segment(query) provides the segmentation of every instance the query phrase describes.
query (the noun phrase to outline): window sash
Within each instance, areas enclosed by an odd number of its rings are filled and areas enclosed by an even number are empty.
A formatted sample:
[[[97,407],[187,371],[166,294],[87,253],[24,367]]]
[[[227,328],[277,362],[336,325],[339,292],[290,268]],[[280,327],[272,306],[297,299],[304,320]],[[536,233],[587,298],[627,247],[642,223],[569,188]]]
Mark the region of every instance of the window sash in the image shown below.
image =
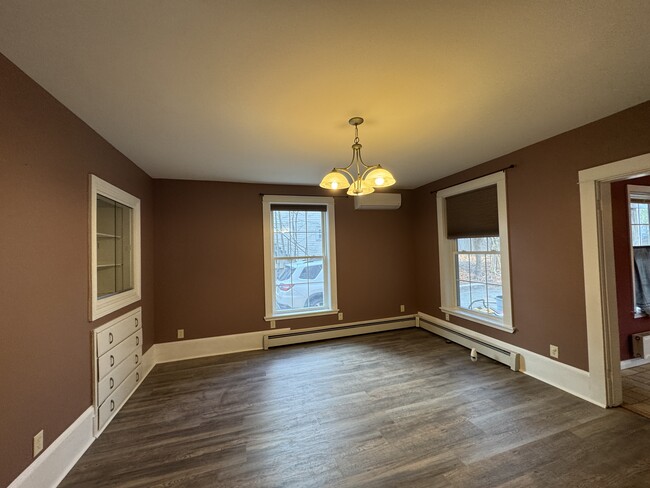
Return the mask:
[[[332,197],[315,197],[269,196],[264,195],[263,199],[266,291],[266,320],[272,320],[336,313],[336,282],[334,220],[334,202]],[[310,214],[305,215],[305,227],[291,228],[293,217],[292,215],[285,233],[275,232],[278,221],[274,212],[293,212],[311,212],[314,220],[313,213],[320,212],[319,238],[315,240],[307,240],[303,248],[301,237],[315,236],[313,232],[309,232]],[[290,275],[284,279],[277,279],[276,270],[282,268],[284,263],[288,266],[293,266],[298,260],[300,268],[292,270]],[[312,265],[311,261],[322,267],[318,272],[316,277],[312,278],[308,267]],[[292,285],[291,292],[281,296],[282,284]],[[284,250],[275,247],[280,236],[284,236],[283,241]],[[318,296],[318,305],[311,306],[309,302],[313,295]],[[300,293],[296,303],[295,291]],[[282,307],[278,304],[280,296]],[[322,306],[320,298],[322,292]]]
[[[446,319],[449,320],[449,316],[455,316],[476,323],[495,328],[510,333],[515,332],[512,317],[508,239],[506,180],[505,172],[499,172],[436,192],[439,259],[441,300],[440,310],[446,314]],[[459,307],[456,273],[456,265],[457,257],[456,238],[447,238],[447,199],[453,196],[496,185],[498,221],[498,236],[500,252],[503,310],[503,316],[488,315]],[[469,251],[468,254],[474,253],[489,257],[489,251]]]

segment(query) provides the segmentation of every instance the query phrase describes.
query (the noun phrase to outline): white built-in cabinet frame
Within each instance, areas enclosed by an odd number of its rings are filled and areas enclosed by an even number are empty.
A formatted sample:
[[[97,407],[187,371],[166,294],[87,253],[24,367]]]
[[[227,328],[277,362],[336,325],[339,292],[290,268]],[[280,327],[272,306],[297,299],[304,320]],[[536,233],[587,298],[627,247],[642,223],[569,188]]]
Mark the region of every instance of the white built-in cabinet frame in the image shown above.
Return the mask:
[[[90,295],[89,299],[90,319],[92,321],[141,300],[141,220],[140,199],[103,180],[91,173],[90,178],[89,206],[90,234]],[[107,297],[97,298],[98,283],[97,278],[97,195],[102,195],[128,207],[133,210],[132,221],[133,288]]]
[[[437,211],[441,296],[441,310],[445,313],[511,333],[515,332],[512,317],[508,228],[507,215],[506,180],[505,172],[501,171],[496,173],[445,189],[437,192]],[[496,184],[497,190],[499,234],[501,259],[503,306],[503,318],[495,317],[465,309],[458,306],[454,253],[456,249],[456,241],[447,238],[446,198]]]

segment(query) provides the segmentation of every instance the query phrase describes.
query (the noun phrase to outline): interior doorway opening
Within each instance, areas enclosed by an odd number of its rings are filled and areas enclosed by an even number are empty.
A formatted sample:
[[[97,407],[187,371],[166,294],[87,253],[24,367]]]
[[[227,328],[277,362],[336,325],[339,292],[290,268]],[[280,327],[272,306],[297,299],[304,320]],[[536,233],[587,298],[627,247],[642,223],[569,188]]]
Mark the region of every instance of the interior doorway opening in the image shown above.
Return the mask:
[[[650,153],[581,171],[579,175],[581,206],[586,309],[588,336],[590,389],[594,399],[604,406],[613,407],[623,404],[623,389],[621,367],[621,340],[619,326],[619,303],[617,299],[617,281],[612,206],[612,184],[650,175]]]

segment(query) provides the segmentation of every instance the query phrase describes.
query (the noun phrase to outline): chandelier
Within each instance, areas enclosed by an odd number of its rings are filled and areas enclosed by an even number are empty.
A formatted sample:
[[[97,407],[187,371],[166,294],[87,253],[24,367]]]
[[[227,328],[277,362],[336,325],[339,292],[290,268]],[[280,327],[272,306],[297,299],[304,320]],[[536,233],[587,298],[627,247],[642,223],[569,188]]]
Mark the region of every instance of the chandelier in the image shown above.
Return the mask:
[[[353,153],[351,162],[344,168],[333,168],[322,180],[320,184],[322,188],[335,190],[348,188],[347,195],[360,196],[369,194],[374,192],[376,188],[381,188],[390,186],[395,184],[396,180],[390,172],[379,165],[368,165],[363,162],[361,155],[361,150],[362,146],[359,142],[358,131],[358,126],[364,122],[364,119],[360,117],[354,117],[349,120],[349,124],[355,126],[355,136],[352,148]],[[356,177],[351,171],[356,171]]]

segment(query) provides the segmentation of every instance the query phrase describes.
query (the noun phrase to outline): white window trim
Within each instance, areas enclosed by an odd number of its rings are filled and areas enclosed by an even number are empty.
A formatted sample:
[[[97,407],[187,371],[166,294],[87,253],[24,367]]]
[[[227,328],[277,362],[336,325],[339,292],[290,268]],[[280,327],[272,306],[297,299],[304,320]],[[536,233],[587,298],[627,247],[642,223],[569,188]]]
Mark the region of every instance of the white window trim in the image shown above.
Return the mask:
[[[90,320],[93,321],[128,305],[141,300],[141,223],[140,200],[132,195],[105,181],[94,175],[90,175]],[[133,289],[98,300],[97,296],[97,199],[98,194],[109,198],[133,209],[133,239],[132,243],[133,251]]]
[[[512,321],[511,294],[509,260],[507,212],[505,177],[505,172],[502,171],[452,187],[437,192],[437,209],[441,299],[441,310],[445,313],[511,333],[516,332]],[[501,258],[503,305],[503,317],[499,318],[471,311],[457,306],[457,297],[455,265],[454,255],[455,249],[455,241],[447,239],[446,232],[447,225],[446,214],[446,198],[455,195],[497,184],[499,234]]]
[[[338,314],[337,295],[335,235],[334,201],[332,197],[297,196],[275,195],[263,195],[263,221],[264,255],[265,297],[265,321],[272,321],[333,314]],[[328,265],[323,267],[327,269],[329,281],[330,301],[330,308],[314,310],[314,311],[273,314],[273,287],[274,265],[272,257],[271,241],[272,237],[271,220],[271,204],[287,203],[305,205],[327,205],[327,218],[326,222],[328,238],[325,243],[327,247]]]

